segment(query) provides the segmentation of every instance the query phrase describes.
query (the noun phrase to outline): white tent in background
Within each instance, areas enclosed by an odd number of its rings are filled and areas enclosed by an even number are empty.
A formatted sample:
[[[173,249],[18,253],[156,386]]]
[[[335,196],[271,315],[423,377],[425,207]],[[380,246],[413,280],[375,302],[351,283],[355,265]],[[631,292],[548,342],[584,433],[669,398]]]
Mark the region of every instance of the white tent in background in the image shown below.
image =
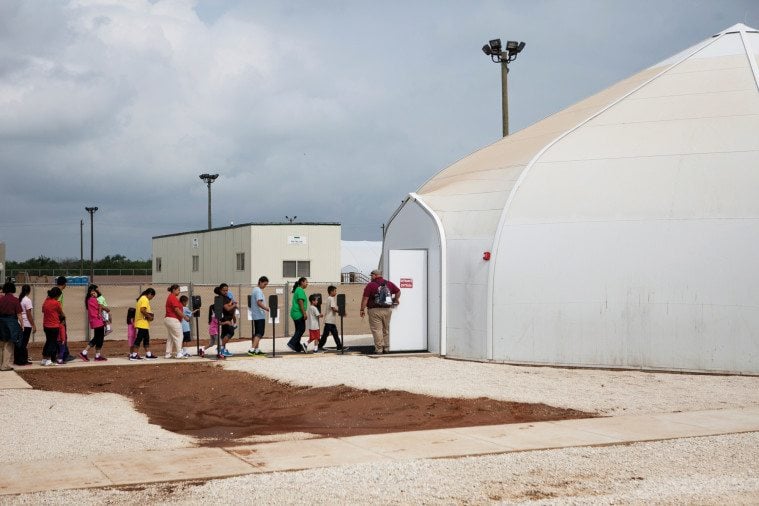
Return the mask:
[[[382,241],[341,241],[341,273],[358,273],[368,277],[371,271],[378,267],[379,262],[382,251]]]
[[[740,23],[597,94],[462,159],[437,174],[404,201],[387,225],[383,256],[391,281],[408,280],[397,314],[406,326],[422,318],[424,323],[409,332],[423,332],[424,348],[455,358],[541,364],[759,373],[759,32]],[[427,270],[424,303],[408,305],[418,290],[408,272]],[[391,348],[404,349],[407,331],[394,324],[391,328]],[[409,258],[409,250],[423,253]]]

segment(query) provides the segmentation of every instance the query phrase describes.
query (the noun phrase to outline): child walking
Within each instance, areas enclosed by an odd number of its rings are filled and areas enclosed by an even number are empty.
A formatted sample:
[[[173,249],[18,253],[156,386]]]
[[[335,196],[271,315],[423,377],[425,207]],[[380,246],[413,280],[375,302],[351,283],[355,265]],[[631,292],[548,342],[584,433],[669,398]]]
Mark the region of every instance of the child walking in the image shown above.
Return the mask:
[[[190,354],[188,350],[189,343],[191,342],[191,324],[190,322],[194,312],[188,308],[189,297],[185,295],[182,295],[179,300],[183,307],[183,315],[184,317],[181,323],[183,335],[182,344],[182,354],[186,357],[190,357]]]
[[[319,343],[318,350],[323,351],[325,345],[328,337],[331,334],[335,342],[337,351],[346,350],[340,338],[336,324],[336,318],[339,314],[339,312],[336,300],[337,288],[331,284],[328,288],[328,296],[324,313],[324,328]]]
[[[104,343],[105,331],[105,323],[102,317],[104,312],[103,307],[98,301],[98,290],[96,285],[89,285],[85,301],[90,329],[93,329],[94,336],[89,342],[86,348],[79,353],[79,357],[86,362],[90,361],[89,352],[93,347],[95,350],[94,361],[106,361],[107,359],[100,354]]]
[[[216,345],[218,351],[218,340],[219,328],[218,321],[214,313],[214,306],[212,303],[209,307],[208,316],[208,320],[209,328],[208,328],[210,339],[209,345],[205,348],[201,347],[200,352],[200,356],[203,357],[206,355],[206,351]],[[226,358],[223,355],[219,354],[218,358],[222,359]]]
[[[306,353],[310,350],[314,353],[322,351],[317,347],[320,339],[320,320],[323,316],[320,311],[321,307],[321,302],[320,297],[316,294],[312,294],[309,298],[309,306],[307,310],[308,316],[308,325],[309,335],[308,344],[303,346]]]
[[[127,326],[127,338],[130,349],[134,346],[134,342],[136,337],[136,329],[134,324],[135,322],[136,309],[133,307],[127,310],[126,322]]]

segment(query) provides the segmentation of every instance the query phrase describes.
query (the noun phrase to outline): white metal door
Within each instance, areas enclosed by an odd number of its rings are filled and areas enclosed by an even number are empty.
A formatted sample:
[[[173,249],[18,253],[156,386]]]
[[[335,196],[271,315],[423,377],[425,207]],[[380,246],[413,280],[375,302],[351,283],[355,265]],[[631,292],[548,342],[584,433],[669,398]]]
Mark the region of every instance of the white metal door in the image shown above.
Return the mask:
[[[389,345],[391,351],[416,351],[428,349],[427,332],[428,303],[427,298],[427,250],[389,250],[389,279],[401,289],[400,304],[394,308],[390,325]]]

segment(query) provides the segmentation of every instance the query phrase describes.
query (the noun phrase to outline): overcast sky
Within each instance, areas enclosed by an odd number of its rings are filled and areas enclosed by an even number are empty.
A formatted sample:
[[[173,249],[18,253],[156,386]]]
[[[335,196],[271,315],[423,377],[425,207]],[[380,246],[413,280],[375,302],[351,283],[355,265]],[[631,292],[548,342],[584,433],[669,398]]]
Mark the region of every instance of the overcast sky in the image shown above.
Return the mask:
[[[119,253],[134,259],[150,259],[152,236],[207,227],[207,189],[197,175],[206,172],[221,174],[213,187],[213,226],[254,222],[284,221],[286,215],[305,221],[341,222],[346,240],[380,240],[381,226],[409,192],[458,159],[501,138],[500,72],[479,48],[491,38],[525,40],[526,49],[510,67],[509,84],[512,133],[672,55],[739,21],[759,28],[759,0],[573,0],[491,1],[351,0],[337,1],[165,0],[0,0],[0,167],[2,171],[0,236],[12,261],[33,257],[78,258],[80,253],[80,219],[85,221],[85,258],[89,258],[89,217],[84,206],[99,206],[95,219],[95,258]]]

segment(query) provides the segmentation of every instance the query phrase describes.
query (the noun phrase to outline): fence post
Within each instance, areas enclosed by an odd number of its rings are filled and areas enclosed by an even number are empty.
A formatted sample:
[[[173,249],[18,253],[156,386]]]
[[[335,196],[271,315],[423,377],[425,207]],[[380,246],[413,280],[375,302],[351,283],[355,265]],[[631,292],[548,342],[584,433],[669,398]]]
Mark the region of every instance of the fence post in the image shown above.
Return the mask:
[[[283,313],[284,321],[284,337],[289,336],[289,319],[290,309],[289,305],[290,303],[288,295],[289,295],[289,288],[290,282],[285,282],[284,298],[283,296],[284,302],[283,306],[284,310]]]

